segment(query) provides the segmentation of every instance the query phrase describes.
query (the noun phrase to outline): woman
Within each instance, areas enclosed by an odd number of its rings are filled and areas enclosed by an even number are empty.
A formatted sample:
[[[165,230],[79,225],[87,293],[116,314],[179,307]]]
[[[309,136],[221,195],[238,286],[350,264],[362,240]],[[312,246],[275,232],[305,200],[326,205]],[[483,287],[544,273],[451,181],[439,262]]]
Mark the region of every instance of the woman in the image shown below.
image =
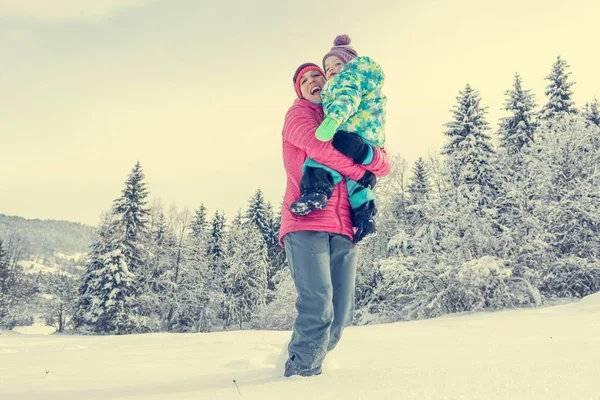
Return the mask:
[[[287,186],[282,208],[280,244],[284,247],[297,292],[296,306],[298,313],[288,348],[289,356],[285,366],[284,376],[300,375],[307,376],[321,374],[321,365],[326,354],[336,346],[345,327],[351,323],[354,309],[354,299],[356,268],[356,250],[353,241],[354,232],[352,227],[351,212],[345,180],[335,185],[333,193],[326,207],[304,216],[294,215],[289,209],[293,201],[301,196],[300,189],[303,163],[308,157],[337,171],[355,181],[372,181],[372,175],[383,176],[389,173],[389,161],[385,150],[373,148],[373,161],[367,166],[355,164],[351,157],[357,146],[363,146],[362,140],[349,134],[337,139],[336,146],[346,154],[337,150],[331,142],[321,142],[315,136],[315,132],[324,118],[320,103],[320,91],[325,83],[325,75],[318,65],[307,63],[299,66],[293,77],[294,87],[298,97],[286,114],[283,132],[283,159],[287,177]]]

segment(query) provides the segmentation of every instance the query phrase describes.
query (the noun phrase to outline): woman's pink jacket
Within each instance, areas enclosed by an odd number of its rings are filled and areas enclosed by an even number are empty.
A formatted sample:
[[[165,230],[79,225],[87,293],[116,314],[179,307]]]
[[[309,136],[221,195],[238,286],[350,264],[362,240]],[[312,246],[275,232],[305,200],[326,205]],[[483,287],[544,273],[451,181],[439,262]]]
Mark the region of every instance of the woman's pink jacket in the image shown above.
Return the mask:
[[[337,171],[342,175],[357,181],[361,179],[367,169],[378,177],[387,175],[391,169],[386,151],[373,147],[374,155],[372,162],[366,166],[356,164],[349,158],[337,151],[330,142],[321,142],[315,136],[315,132],[324,117],[321,106],[304,99],[296,99],[286,114],[282,135],[283,139],[283,160],[287,178],[287,184],[281,214],[281,225],[279,241],[283,247],[283,236],[290,232],[304,230],[319,231],[343,234],[348,236],[352,241],[354,232],[352,227],[347,189],[345,179],[335,186],[332,197],[324,209],[315,211],[305,216],[296,216],[289,210],[291,203],[302,196],[299,188],[302,175],[302,166],[308,157]]]

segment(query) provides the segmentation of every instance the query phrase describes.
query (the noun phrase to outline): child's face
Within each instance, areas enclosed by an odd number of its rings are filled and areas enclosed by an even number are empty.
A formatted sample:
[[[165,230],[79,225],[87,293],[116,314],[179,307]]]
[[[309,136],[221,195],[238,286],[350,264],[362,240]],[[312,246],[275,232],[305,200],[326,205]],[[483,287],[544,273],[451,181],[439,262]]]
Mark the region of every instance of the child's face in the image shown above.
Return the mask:
[[[332,77],[338,74],[344,65],[343,61],[336,56],[329,56],[325,61],[325,67],[326,79],[328,80]]]
[[[325,79],[322,74],[318,71],[311,70],[305,73],[301,78],[300,83],[300,87],[301,93],[303,98],[308,100],[314,103],[321,103],[321,98],[320,93],[322,88],[325,83]]]

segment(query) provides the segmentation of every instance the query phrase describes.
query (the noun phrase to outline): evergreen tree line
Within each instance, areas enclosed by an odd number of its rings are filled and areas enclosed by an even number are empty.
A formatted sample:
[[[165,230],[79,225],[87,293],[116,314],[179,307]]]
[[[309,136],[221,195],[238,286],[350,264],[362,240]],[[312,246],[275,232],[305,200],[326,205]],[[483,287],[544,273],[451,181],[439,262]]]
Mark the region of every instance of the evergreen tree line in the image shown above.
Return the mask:
[[[379,197],[383,199],[379,216],[379,235],[367,241],[360,249],[357,297],[358,307],[358,323],[405,320],[433,317],[456,312],[536,305],[561,297],[581,297],[600,290],[600,264],[598,257],[600,246],[600,128],[598,100],[594,99],[581,110],[575,107],[567,63],[558,56],[547,79],[546,104],[538,111],[534,95],[524,88],[521,77],[516,73],[512,89],[507,91],[504,107],[508,114],[493,133],[485,118],[486,110],[477,91],[468,85],[459,93],[451,121],[445,125],[448,140],[440,154],[416,161],[409,176],[405,161],[395,158],[392,174],[383,181]],[[492,135],[496,135],[497,149],[492,142]]]
[[[285,260],[278,243],[279,219],[259,188],[250,200],[244,214],[240,210],[231,223],[227,222],[224,214],[218,211],[210,219],[203,204],[193,212],[171,209],[167,217],[160,205],[147,206],[148,191],[139,162],[131,172],[120,197],[115,200],[111,211],[103,215],[78,291],[78,300],[73,319],[74,328],[78,333],[112,334],[165,331],[178,332],[206,332],[219,328],[254,326],[260,312],[272,298],[277,273],[283,268]]]
[[[597,98],[580,109],[575,107],[567,63],[558,56],[547,79],[546,102],[538,111],[535,96],[525,88],[518,73],[503,105],[508,114],[492,133],[479,92],[468,85],[459,93],[451,121],[445,125],[448,142],[437,155],[418,159],[409,172],[405,160],[393,158],[392,174],[378,182],[378,234],[367,238],[360,244],[357,286],[357,324],[435,317],[454,312],[536,305],[561,297],[581,297],[600,290],[599,242],[600,198],[597,167],[600,156],[600,118]],[[211,218],[202,204],[193,213],[172,209],[166,214],[160,204],[147,205],[148,191],[139,162],[133,169],[111,210],[103,215],[87,259],[85,274],[78,280],[63,275],[29,278],[19,273],[17,245],[0,245],[0,325],[15,325],[23,310],[18,308],[39,293],[50,294],[43,303],[45,320],[59,328],[72,327],[77,333],[108,334],[167,331],[176,332],[206,332],[218,329],[289,329],[295,316],[295,289],[286,265],[285,256],[277,241],[280,219],[259,189],[230,223],[218,209]]]

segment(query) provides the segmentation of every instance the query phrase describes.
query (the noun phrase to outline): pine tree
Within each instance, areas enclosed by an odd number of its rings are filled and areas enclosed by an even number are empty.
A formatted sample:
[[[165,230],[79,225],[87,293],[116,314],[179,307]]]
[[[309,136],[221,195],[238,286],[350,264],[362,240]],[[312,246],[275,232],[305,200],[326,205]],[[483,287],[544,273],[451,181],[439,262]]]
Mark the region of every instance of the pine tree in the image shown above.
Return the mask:
[[[151,285],[155,285],[157,279],[173,266],[175,255],[176,240],[175,235],[172,230],[168,225],[164,213],[160,211],[156,220],[151,236],[152,240],[150,244],[150,252],[153,256],[152,260],[149,260],[148,276],[142,282],[150,282]]]
[[[284,249],[280,246],[279,241],[280,224],[281,216],[279,213],[275,214],[270,203],[267,203],[267,209],[268,227],[266,235],[267,245],[267,251],[268,269],[267,273],[268,283],[268,287],[270,291],[274,291],[276,285],[274,280],[276,275],[286,266],[286,257]],[[272,300],[272,296],[269,296],[268,300]]]
[[[412,170],[413,174],[410,179],[411,183],[409,184],[408,189],[410,195],[411,203],[414,204],[425,201],[431,189],[431,186],[429,180],[429,173],[425,164],[425,163],[421,157],[419,157],[416,162]]]
[[[444,125],[449,129],[443,133],[450,138],[449,142],[444,146],[442,152],[448,156],[448,160],[451,167],[451,174],[455,187],[460,188],[463,194],[480,205],[492,204],[496,191],[495,172],[491,164],[494,153],[488,133],[490,128],[485,119],[486,108],[480,106],[481,96],[467,84],[464,90],[460,92],[457,98],[458,104],[453,107],[454,120]]]
[[[279,230],[278,223],[274,221],[273,209],[269,202],[265,202],[262,191],[259,187],[248,203],[248,207],[245,213],[245,220],[246,224],[255,226],[257,229],[262,239],[263,246],[266,250],[268,267],[267,270],[267,275],[268,287],[272,292],[275,288],[273,278],[278,271],[283,267],[285,257],[278,243],[278,236]],[[271,295],[268,299],[271,300]]]
[[[248,224],[256,225],[266,245],[268,239],[268,233],[270,221],[268,216],[267,203],[266,203],[261,189],[259,188],[251,198],[248,203],[248,206],[245,215],[245,219]]]
[[[131,322],[130,298],[133,293],[133,286],[134,276],[129,270],[125,254],[129,250],[125,247],[123,237],[125,233],[122,226],[115,220],[114,215],[106,214],[98,230],[97,238],[93,244],[79,291],[81,296],[76,324],[81,331],[90,331],[94,333],[115,334],[130,333],[133,328]]]
[[[217,279],[221,279],[225,272],[224,270],[225,266],[223,261],[226,248],[225,231],[225,226],[226,220],[224,214],[220,213],[218,209],[217,209],[211,223],[211,231],[208,240],[207,255],[209,259],[209,267],[216,278]]]
[[[487,255],[493,255],[496,248],[494,227],[496,215],[495,205],[498,186],[496,170],[492,164],[494,153],[492,149],[490,138],[487,134],[489,127],[484,117],[486,108],[480,107],[480,94],[467,85],[457,98],[458,104],[453,107],[454,120],[444,126],[450,128],[444,133],[451,138],[449,142],[442,150],[446,157],[446,170],[443,174],[451,183],[449,188],[441,194],[440,204],[441,210],[437,218],[444,231],[439,245],[450,250],[446,256],[450,258],[452,264],[457,265]]]
[[[242,330],[244,322],[249,322],[256,318],[266,303],[267,297],[267,256],[265,247],[257,227],[251,224],[246,226],[232,226],[232,230],[229,235],[229,241],[231,245],[226,256],[226,262],[228,267],[224,280],[224,302],[223,307],[225,328],[236,323]]]
[[[207,215],[207,211],[204,205],[205,204],[201,204],[195,212],[190,228],[191,230],[191,235],[195,237],[200,237],[207,234],[210,228],[210,224],[209,224]]]
[[[217,209],[213,218],[211,222],[211,229],[209,241],[208,253],[215,257],[221,257],[223,252],[224,239],[225,227],[225,218],[224,214],[219,213],[219,210]]]
[[[599,130],[596,126],[588,124],[579,116],[570,116],[540,127],[540,133],[548,143],[541,144],[532,150],[530,166],[532,172],[528,177],[528,184],[535,188],[535,196],[538,214],[545,225],[548,238],[557,255],[573,255],[579,257],[595,257],[600,244],[597,233],[600,229],[600,200],[599,178],[597,172],[597,162],[600,151],[600,143],[598,139]]]
[[[410,235],[414,234],[416,230],[422,224],[425,219],[425,204],[428,198],[431,189],[428,174],[427,168],[421,156],[416,162],[412,170],[412,175],[408,186],[409,202],[406,212],[409,223],[409,225],[405,231]]]
[[[164,299],[170,310],[167,322],[168,331],[185,332],[210,332],[218,313],[223,297],[222,288],[211,272],[207,255],[208,244],[206,235],[192,235],[187,236],[186,240],[182,249],[183,254],[179,277],[177,283],[173,285],[173,290],[168,292],[168,297]]]
[[[585,118],[593,123],[597,126],[600,126],[600,105],[597,98],[594,98],[591,103],[586,103],[584,108],[583,115]]]
[[[530,90],[523,90],[521,77],[516,73],[513,88],[505,92],[506,98],[504,109],[511,114],[501,120],[498,134],[500,138],[500,150],[497,155],[496,165],[501,172],[498,187],[498,194],[496,198],[496,205],[498,212],[498,223],[501,231],[500,238],[503,247],[502,254],[516,263],[518,258],[517,243],[524,243],[526,234],[523,229],[525,221],[531,222],[529,209],[523,195],[528,192],[528,188],[523,186],[524,165],[525,152],[534,144],[534,136],[539,124],[534,119],[535,100]]]
[[[534,140],[534,133],[537,125],[534,119],[534,109],[536,105],[533,94],[531,94],[531,90],[524,90],[522,87],[522,80],[519,74],[515,74],[514,84],[512,89],[505,92],[507,97],[505,102],[504,109],[512,114],[508,117],[502,118],[500,125],[500,146],[506,150],[508,154],[515,154],[521,150],[523,146],[530,145]]]
[[[530,233],[526,239],[527,251],[524,255],[533,276],[532,280],[546,297],[578,297],[600,290],[600,266],[597,260],[597,253],[600,243],[598,232],[600,228],[600,183],[597,171],[597,162],[600,151],[600,129],[579,115],[569,114],[541,125],[538,131],[541,139],[531,149],[528,155],[525,183],[530,189],[529,202],[540,234]]]
[[[120,216],[120,223],[124,232],[123,243],[125,250],[124,256],[131,271],[133,274],[140,272],[146,260],[141,244],[146,232],[147,218],[150,209],[146,208],[148,192],[139,161],[132,170],[125,183],[125,187],[122,191],[122,196],[115,200],[113,208],[114,212]]]
[[[565,60],[558,56],[556,62],[553,64],[551,73],[545,78],[550,82],[546,87],[545,95],[548,99],[547,104],[542,108],[541,119],[548,120],[561,113],[577,113],[572,97],[573,92],[571,88],[576,82],[568,82],[569,76],[572,73],[565,71],[570,67]]]

